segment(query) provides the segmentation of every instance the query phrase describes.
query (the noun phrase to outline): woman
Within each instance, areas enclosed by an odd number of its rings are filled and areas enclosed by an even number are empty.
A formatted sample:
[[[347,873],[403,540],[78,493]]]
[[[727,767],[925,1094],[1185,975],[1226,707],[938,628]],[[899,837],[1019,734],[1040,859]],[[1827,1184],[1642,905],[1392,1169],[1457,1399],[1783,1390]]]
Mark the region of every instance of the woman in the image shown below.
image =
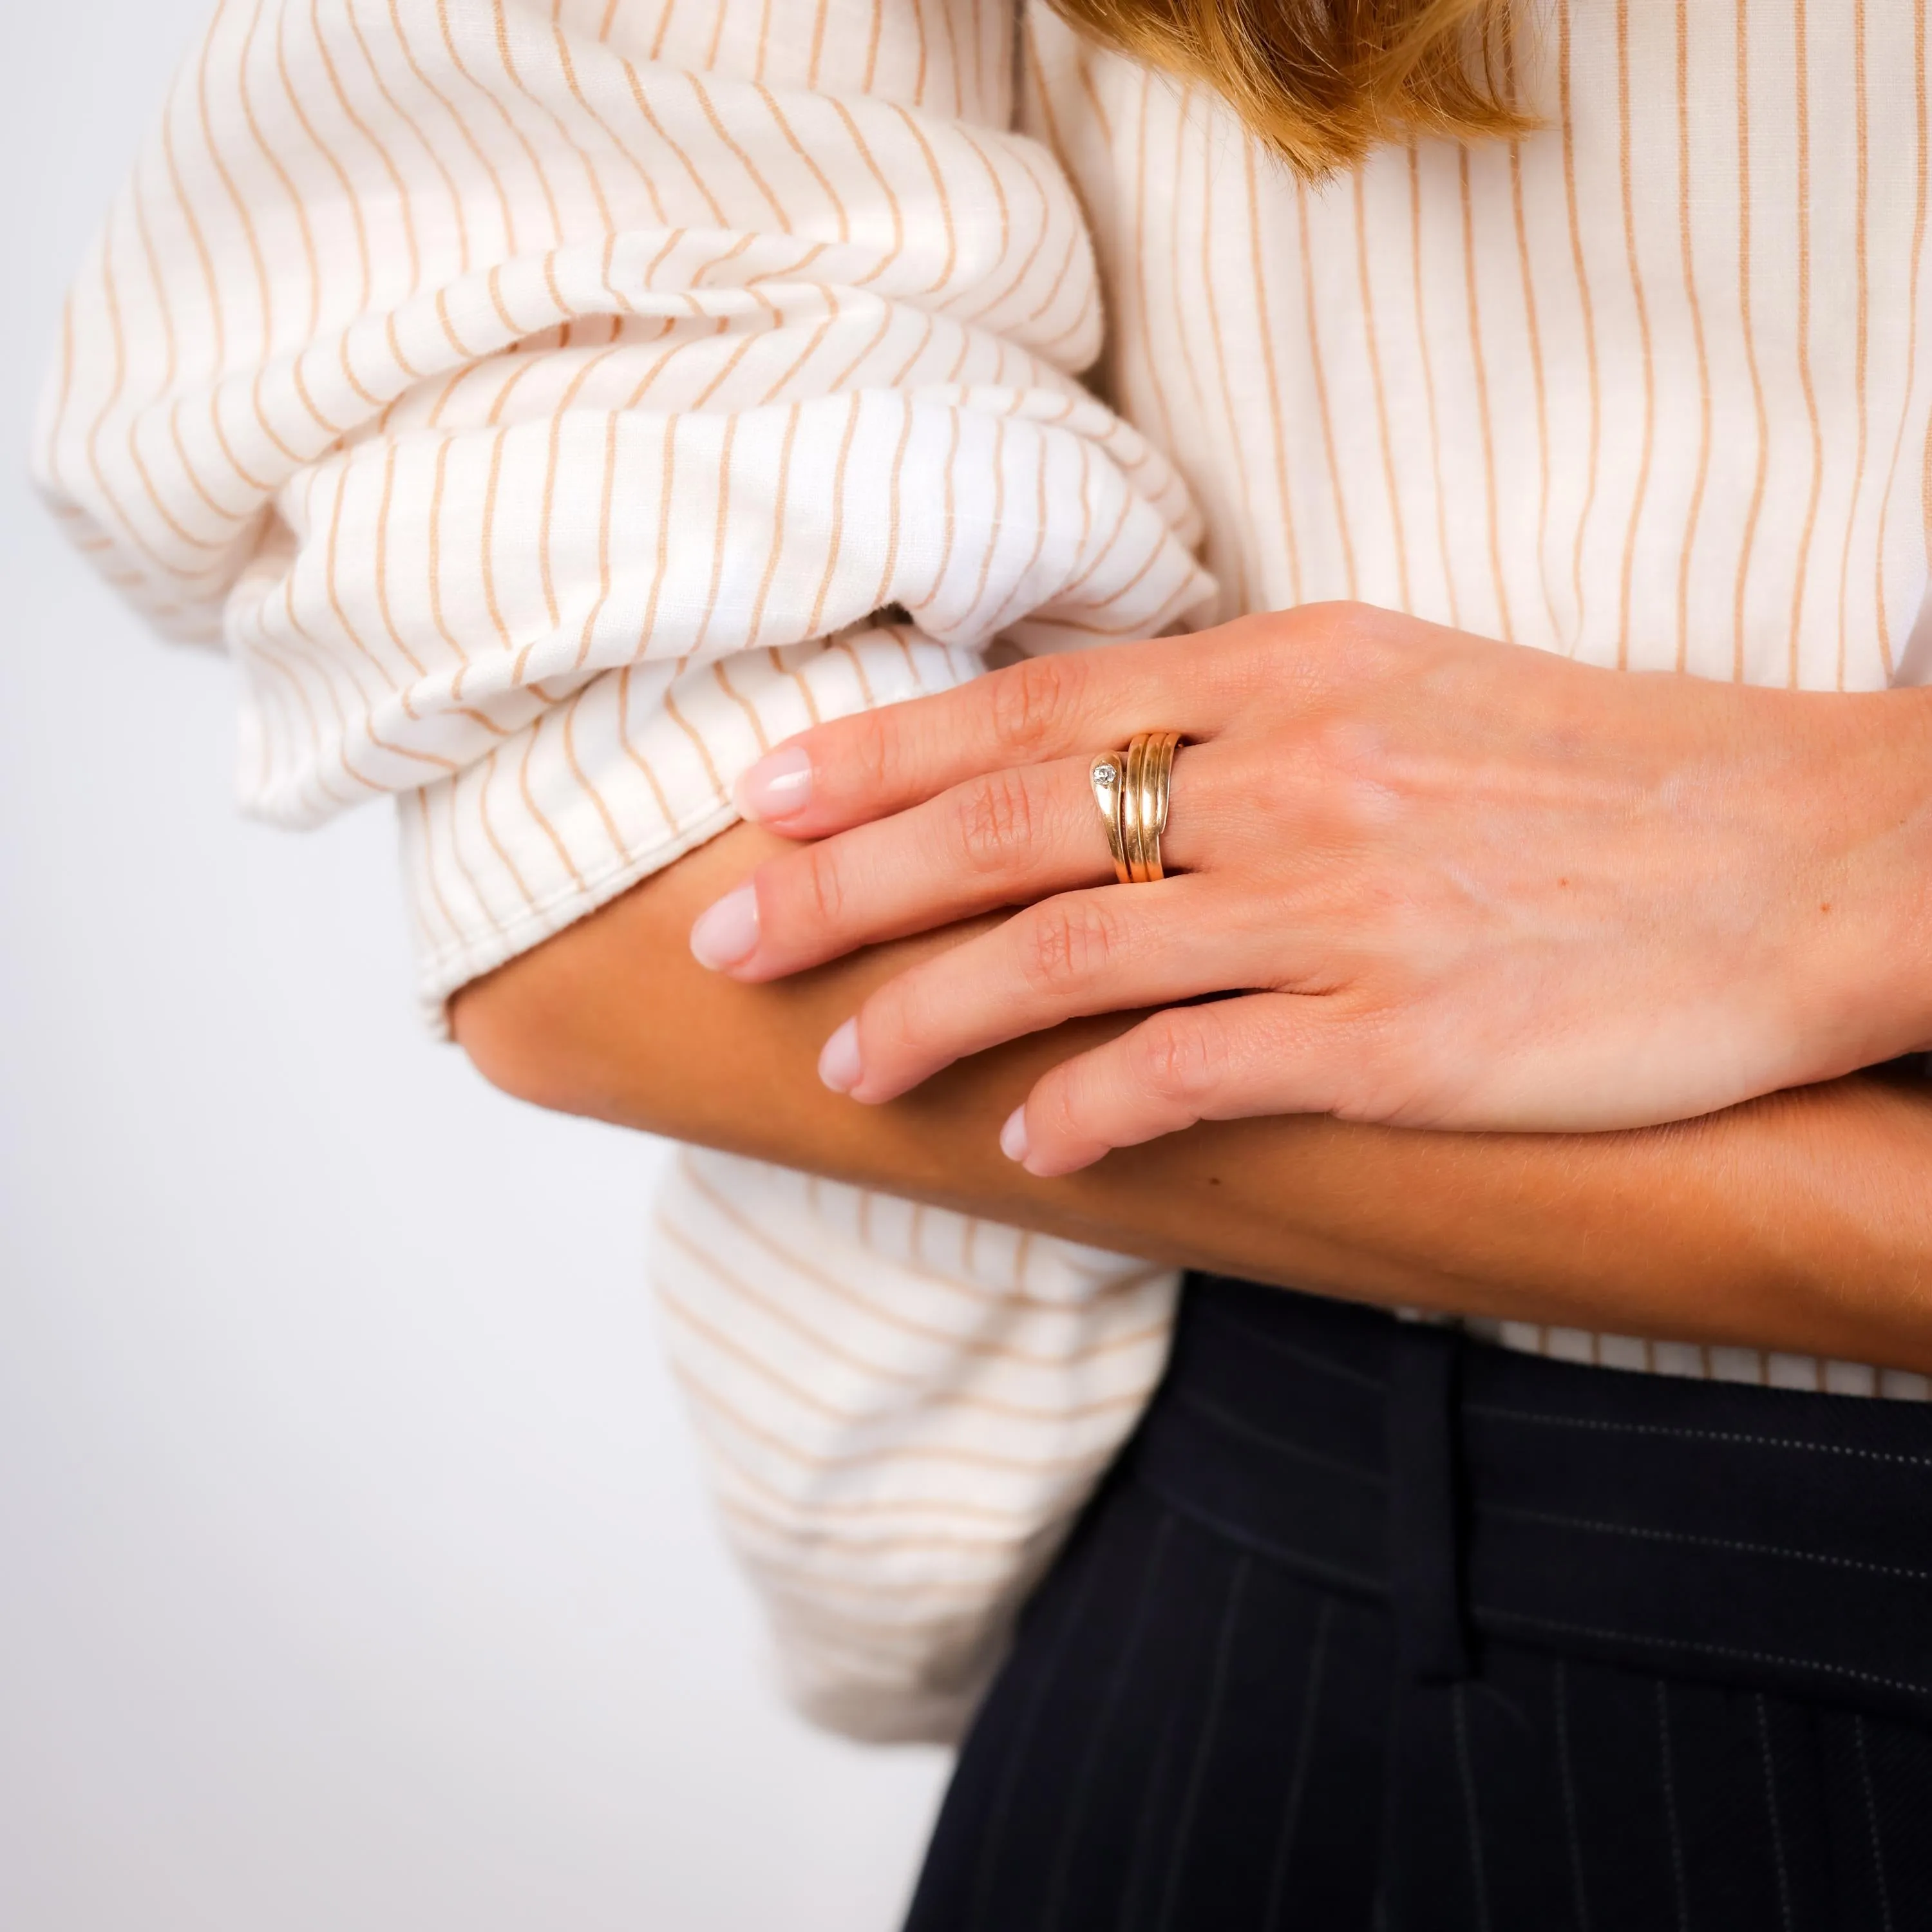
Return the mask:
[[[467,9],[347,1],[219,15],[76,295],[40,460],[53,502],[164,622],[225,635],[248,674],[244,792],[290,820],[397,792],[430,1005],[511,1091],[699,1142],[664,1216],[664,1299],[725,1508],[808,1706],[873,1733],[939,1731],[974,1708],[1012,1605],[1052,1564],[969,1736],[913,1916],[919,1926],[1910,1924],[1932,1899],[1917,1802],[1931,1760],[1923,1516],[1932,1108],[1909,1082],[1859,1071],[1932,1042],[1922,638],[1929,356],[1920,354],[1928,142],[1923,10],[1694,4],[1264,14],[1127,3],[1014,18],[1003,5],[630,0]],[[1093,775],[1145,733],[1178,734],[1167,829],[1112,884],[1121,801]],[[1176,1276],[1119,1254],[1194,1268],[1160,1394]],[[1032,660],[974,680],[991,644]]]

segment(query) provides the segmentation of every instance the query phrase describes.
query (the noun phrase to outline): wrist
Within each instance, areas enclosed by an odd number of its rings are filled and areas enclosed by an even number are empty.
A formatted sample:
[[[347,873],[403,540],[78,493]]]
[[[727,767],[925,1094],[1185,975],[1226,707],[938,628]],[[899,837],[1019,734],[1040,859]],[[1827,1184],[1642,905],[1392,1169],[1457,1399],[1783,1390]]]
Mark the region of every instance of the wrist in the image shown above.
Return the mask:
[[[1838,1030],[1856,1052],[1834,1072],[1932,1048],[1932,689],[1888,691],[1855,700],[1854,740],[1840,735],[1820,775],[1819,866],[1811,879],[1817,890],[1796,908],[1801,924],[1811,933],[1817,971],[1831,991],[1822,1010],[1835,1014]]]

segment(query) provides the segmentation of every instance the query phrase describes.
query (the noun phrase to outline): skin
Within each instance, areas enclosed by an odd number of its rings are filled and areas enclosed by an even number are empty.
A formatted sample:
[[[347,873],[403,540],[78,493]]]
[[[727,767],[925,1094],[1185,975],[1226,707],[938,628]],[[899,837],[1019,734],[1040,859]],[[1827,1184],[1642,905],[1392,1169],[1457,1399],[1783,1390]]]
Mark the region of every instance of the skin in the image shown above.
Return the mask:
[[[1353,611],[1310,619],[1286,640],[1240,627],[1223,662],[1210,640],[1082,654],[1077,694],[1054,672],[1004,698],[996,678],[968,688],[993,733],[974,738],[964,712],[912,706],[807,734],[814,818],[779,812],[788,830],[834,833],[807,847],[743,824],[457,996],[456,1035],[487,1077],[523,1098],[1132,1252],[1349,1297],[1712,1343],[1734,1343],[1932,1370],[1932,1086],[1840,1069],[1924,1042],[1922,790],[1928,715],[1916,694],[1824,699],[1618,676]],[[1298,932],[1331,926],[1266,992],[1147,1016],[1122,1009],[1203,988],[1133,977],[1167,948],[1126,944],[1084,984],[1028,980],[1027,922],[1084,894],[1108,871],[1097,817],[1066,778],[1060,732],[1091,748],[1156,722],[1187,729],[1167,851],[1198,893],[1192,925],[1256,924],[1286,904]],[[1095,1091],[1118,1123],[1124,1087],[1082,1086],[1068,1068],[1160,1069],[1128,1042],[1191,1016],[1235,1016],[1260,1000],[1330,1004],[1292,1036],[1308,1057],[1330,1011],[1350,1042],[1323,1077],[1423,1016],[1364,1088],[1296,1095],[1378,1118],[1280,1112],[1252,1080],[1220,1102],[1205,1083],[1135,1118],[1136,1144],[1100,1154],[1077,1099]],[[1029,773],[1026,839],[994,841],[962,874],[944,829],[989,821],[937,802],[992,772]],[[700,966],[686,943],[699,914],[749,881],[759,910],[753,946],[725,972]],[[814,1077],[820,1052],[848,1018],[858,1020],[862,1105]],[[1495,854],[1493,887],[1428,896],[1448,855]],[[1594,1068],[1624,1084],[1607,1117],[1696,1117],[1605,1130],[1600,1090],[1570,1118]],[[1413,646],[1408,682],[1426,663],[1428,700],[1403,710],[1388,652]],[[1023,1099],[1029,1124],[1028,1170],[1000,1152],[1000,1126]],[[1676,1028],[1670,1053],[1633,1058],[1628,1046],[1662,1016]],[[1104,886],[1113,919],[1157,904],[1160,888]],[[1163,684],[1160,651],[1192,648],[1190,686]],[[1282,820],[1243,842],[1234,830],[1268,800]],[[892,717],[904,742],[839,744]],[[1480,1052],[1434,1052],[1480,1022]],[[1619,710],[1622,690],[1669,685],[1662,698]],[[976,1009],[962,999],[1002,973],[1000,998]],[[1563,870],[1536,860],[1544,831],[1564,848]],[[1381,781],[1360,806],[1351,757]],[[1231,980],[1252,988],[1264,944]],[[1222,725],[1185,710],[1228,700]]]
[[[742,978],[763,979],[1003,903],[1025,908],[995,932],[902,973],[867,1000],[821,1064],[825,1078],[861,1101],[890,1099],[958,1058],[1081,1013],[1165,1007],[1118,1042],[1067,1062],[1040,1083],[1012,1130],[1030,1170],[1053,1174],[1201,1119],[1310,1112],[1399,1125],[1556,1132],[1661,1124],[1886,1060],[1932,1040],[1932,700],[1923,692],[1811,694],[1603,670],[1358,606],[1330,605],[1245,620],[1208,632],[1021,664],[952,693],[806,733],[746,775],[747,805],[779,831],[817,842],[772,866],[693,933],[699,956]],[[1100,847],[1086,755],[1159,718],[1184,731],[1165,849],[1183,875],[1121,891]]]

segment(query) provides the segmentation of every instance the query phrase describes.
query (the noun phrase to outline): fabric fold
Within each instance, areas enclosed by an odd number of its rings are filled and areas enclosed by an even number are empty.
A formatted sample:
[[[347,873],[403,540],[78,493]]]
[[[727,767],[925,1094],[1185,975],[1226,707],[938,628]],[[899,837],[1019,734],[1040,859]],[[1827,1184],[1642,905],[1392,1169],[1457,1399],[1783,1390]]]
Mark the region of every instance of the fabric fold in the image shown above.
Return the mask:
[[[1101,302],[1082,208],[1051,152],[1012,129],[1015,15],[1000,7],[880,4],[848,18],[815,0],[562,0],[442,7],[432,0],[271,0],[217,11],[74,290],[44,413],[36,468],[56,516],[121,590],[172,636],[224,643],[241,675],[239,794],[251,813],[302,826],[379,796],[397,800],[426,1010],[730,824],[732,782],[767,746],[818,720],[944,688],[979,673],[988,644],[1048,650],[1162,630],[1211,596],[1190,493],[1167,459],[1075,380],[1100,349]],[[1132,1424],[1163,1359],[1174,1276],[949,1216],[917,1220],[954,1258],[878,1259],[873,1230],[915,1210],[712,1155],[683,1168],[666,1199],[656,1282],[729,1534],[767,1607],[785,1684],[819,1720],[869,1736],[947,1734],[970,1706],[1022,1594]]]

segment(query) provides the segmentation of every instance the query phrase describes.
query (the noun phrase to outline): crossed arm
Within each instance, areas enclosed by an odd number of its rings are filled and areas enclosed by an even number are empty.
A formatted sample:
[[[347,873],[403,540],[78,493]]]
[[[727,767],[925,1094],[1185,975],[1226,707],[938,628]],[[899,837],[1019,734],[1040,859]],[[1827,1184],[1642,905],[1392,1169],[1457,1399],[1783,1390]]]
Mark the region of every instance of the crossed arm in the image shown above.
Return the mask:
[[[740,826],[458,996],[452,1010],[458,1037],[488,1078],[534,1102],[730,1150],[1130,1252],[1358,1298],[1711,1343],[1736,1343],[1932,1371],[1932,1090],[1875,1072],[1822,1079],[1666,1126],[1591,1132],[1431,1131],[1304,1113],[1214,1120],[1114,1150],[1080,1170],[1042,1179],[1000,1151],[1000,1124],[1049,1070],[1125,1034],[1138,1016],[1114,1012],[1064,1020],[967,1055],[893,1097],[866,1106],[829,1089],[814,1073],[822,1047],[840,1024],[1011,923],[986,914],[920,935],[856,947],[850,934],[800,940],[776,979],[706,970],[687,944],[699,914],[748,880],[776,908],[810,854],[832,851],[836,839],[802,849],[749,824]],[[811,952],[840,956],[790,970]]]

